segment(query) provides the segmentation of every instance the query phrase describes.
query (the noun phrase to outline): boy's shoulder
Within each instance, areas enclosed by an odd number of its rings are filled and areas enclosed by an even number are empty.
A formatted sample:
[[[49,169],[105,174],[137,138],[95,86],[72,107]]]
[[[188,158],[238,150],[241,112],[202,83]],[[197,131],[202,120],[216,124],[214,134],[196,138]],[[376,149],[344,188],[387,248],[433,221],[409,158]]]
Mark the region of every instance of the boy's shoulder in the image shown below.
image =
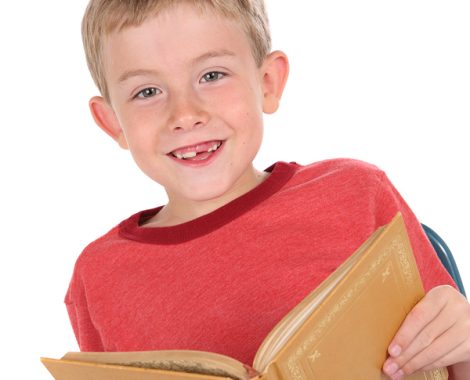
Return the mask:
[[[298,165],[299,167],[296,174],[291,182],[294,186],[296,182],[315,181],[325,181],[329,180],[344,181],[362,181],[366,180],[373,181],[381,181],[385,174],[379,167],[370,163],[361,160],[349,158],[335,158],[333,159],[328,159],[316,162],[306,165]]]
[[[306,165],[302,166],[304,170],[313,170],[326,171],[328,172],[333,171],[348,172],[352,170],[367,173],[382,172],[377,166],[373,164],[359,159],[349,158],[332,158],[319,161]]]
[[[120,226],[116,225],[108,231],[91,242],[86,246],[78,257],[75,266],[78,267],[84,267],[84,266],[92,268],[107,260],[112,258],[113,253],[116,248],[116,244],[123,239],[119,239],[119,227]],[[99,251],[99,255],[97,254]]]

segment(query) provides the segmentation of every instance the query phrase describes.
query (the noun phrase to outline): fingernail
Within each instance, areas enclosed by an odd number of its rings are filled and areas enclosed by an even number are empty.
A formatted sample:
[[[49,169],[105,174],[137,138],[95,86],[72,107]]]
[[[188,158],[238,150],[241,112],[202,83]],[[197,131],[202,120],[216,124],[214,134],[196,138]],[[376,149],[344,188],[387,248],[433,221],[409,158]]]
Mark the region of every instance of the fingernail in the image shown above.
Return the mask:
[[[384,366],[384,372],[389,376],[390,376],[394,375],[396,371],[397,371],[399,367],[398,366],[395,362],[392,361],[388,363]]]
[[[393,344],[389,349],[389,353],[392,357],[396,357],[396,356],[400,355],[401,351],[401,347],[397,344]]]

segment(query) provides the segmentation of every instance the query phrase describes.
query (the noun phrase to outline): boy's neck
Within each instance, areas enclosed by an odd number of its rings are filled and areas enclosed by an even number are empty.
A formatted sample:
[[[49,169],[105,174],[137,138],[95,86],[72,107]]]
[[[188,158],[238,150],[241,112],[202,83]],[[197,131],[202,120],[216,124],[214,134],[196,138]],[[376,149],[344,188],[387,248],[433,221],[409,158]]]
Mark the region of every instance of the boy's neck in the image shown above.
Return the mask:
[[[169,202],[154,216],[144,223],[144,227],[168,227],[184,223],[210,213],[252,190],[264,181],[270,173],[258,171],[254,169],[245,175],[249,178],[244,178],[238,185],[233,187],[230,191],[217,198],[199,201],[184,199],[179,199],[169,196]]]

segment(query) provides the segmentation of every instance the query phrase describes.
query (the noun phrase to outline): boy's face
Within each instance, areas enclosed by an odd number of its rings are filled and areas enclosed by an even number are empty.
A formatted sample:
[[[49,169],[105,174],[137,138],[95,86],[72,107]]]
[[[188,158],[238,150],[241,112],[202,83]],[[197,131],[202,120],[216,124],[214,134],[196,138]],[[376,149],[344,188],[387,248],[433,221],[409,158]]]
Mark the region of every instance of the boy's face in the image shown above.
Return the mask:
[[[165,187],[170,202],[205,201],[233,194],[233,198],[255,186],[260,179],[251,164],[261,144],[263,131],[262,112],[275,112],[279,96],[271,96],[273,79],[267,63],[257,68],[248,38],[238,23],[210,12],[199,13],[189,5],[182,4],[149,19],[139,26],[126,28],[107,37],[104,46],[104,65],[110,96],[110,107],[100,98],[91,99],[90,105],[97,123],[124,147],[129,148],[139,167],[150,177]]]

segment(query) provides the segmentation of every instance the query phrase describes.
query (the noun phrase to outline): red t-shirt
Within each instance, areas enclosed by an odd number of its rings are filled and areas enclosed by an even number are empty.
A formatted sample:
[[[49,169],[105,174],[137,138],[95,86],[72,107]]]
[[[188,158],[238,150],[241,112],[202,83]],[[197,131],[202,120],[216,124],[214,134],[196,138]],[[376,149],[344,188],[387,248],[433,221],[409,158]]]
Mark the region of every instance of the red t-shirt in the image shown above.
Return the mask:
[[[81,351],[119,351],[173,349],[189,349],[211,351],[231,356],[250,365],[259,346],[275,324],[345,260],[377,228],[389,222],[398,210],[403,214],[426,291],[439,284],[453,284],[451,279],[435,254],[418,221],[382,171],[373,166],[360,161],[341,159],[324,161],[307,166],[279,162],[267,170],[272,172],[263,183],[248,193],[207,215],[177,226],[157,228],[142,227],[141,223],[155,214],[160,208],[140,212],[131,217],[88,246],[78,259],[65,301]]]

